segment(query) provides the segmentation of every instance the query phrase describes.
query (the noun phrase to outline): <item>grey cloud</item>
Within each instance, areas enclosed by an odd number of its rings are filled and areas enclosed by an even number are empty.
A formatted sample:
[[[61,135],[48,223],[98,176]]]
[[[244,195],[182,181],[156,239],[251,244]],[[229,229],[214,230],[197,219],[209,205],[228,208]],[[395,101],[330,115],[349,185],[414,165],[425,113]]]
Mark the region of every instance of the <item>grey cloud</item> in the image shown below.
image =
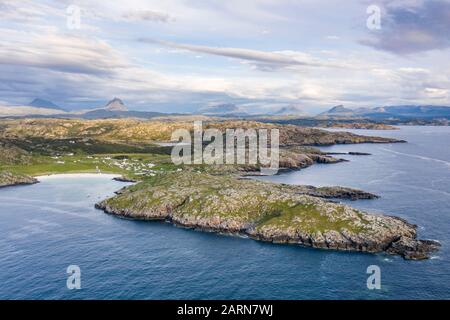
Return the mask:
[[[419,5],[413,6],[393,7],[394,2],[390,2],[386,4],[386,14],[382,15],[381,24],[381,30],[375,31],[371,31],[371,36],[359,42],[363,44],[381,50],[399,54],[408,54],[437,49],[444,49],[450,47],[450,2],[447,0],[426,0]]]

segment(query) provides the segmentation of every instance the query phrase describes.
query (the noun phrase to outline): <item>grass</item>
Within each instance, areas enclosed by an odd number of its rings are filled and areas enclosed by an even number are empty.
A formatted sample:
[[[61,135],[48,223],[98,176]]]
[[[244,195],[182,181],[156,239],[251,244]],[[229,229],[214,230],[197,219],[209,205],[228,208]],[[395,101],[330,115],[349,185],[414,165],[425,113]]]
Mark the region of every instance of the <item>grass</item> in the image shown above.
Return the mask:
[[[50,174],[84,172],[98,172],[97,167],[101,172],[114,173],[122,173],[121,170],[115,169],[101,163],[96,163],[92,160],[81,156],[75,156],[71,157],[60,157],[58,160],[49,158],[41,158],[40,161],[36,161],[30,164],[24,165],[6,165],[2,166],[2,169],[16,173],[19,173],[33,176]],[[59,160],[65,163],[58,163]]]
[[[116,173],[135,179],[142,179],[150,171],[164,171],[178,169],[170,160],[170,147],[163,147],[150,144],[140,144],[112,141],[104,141],[88,138],[72,138],[56,139],[36,137],[18,138],[11,137],[7,139],[0,138],[0,171],[7,171],[17,174],[24,174],[32,176],[63,173],[89,173],[93,172]],[[68,131],[80,131],[77,124]],[[93,132],[101,129],[93,127]],[[153,167],[147,167],[151,163]]]
[[[189,215],[201,218],[210,218],[217,217],[224,220],[248,222],[259,228],[273,227],[282,229],[293,228],[309,233],[324,232],[331,230],[340,232],[345,229],[354,233],[359,233],[365,231],[364,224],[368,223],[358,211],[353,211],[352,216],[360,223],[356,224],[350,218],[346,218],[345,210],[353,210],[340,205],[323,202],[317,202],[308,197],[298,197],[286,188],[282,190],[274,186],[251,180],[238,180],[234,177],[229,175],[217,175],[188,171],[159,174],[153,177],[148,177],[141,183],[131,187],[126,192],[106,201],[111,207],[119,209],[129,209],[136,212],[157,211],[161,208],[171,208],[175,215]]]
[[[359,233],[365,230],[363,227],[355,226],[352,220],[340,219],[334,219],[335,221],[331,220],[328,215],[322,214],[315,204],[299,204],[291,205],[285,202],[273,204],[271,217],[270,215],[258,223],[258,228],[269,226],[284,227],[294,227],[309,233],[316,232],[325,232],[329,230],[335,230],[340,231],[346,229],[354,233]],[[337,216],[341,216],[345,207],[341,206],[334,210]]]
[[[124,141],[110,141],[87,138],[75,138],[53,139],[34,137],[23,139],[8,139],[4,141],[28,152],[35,152],[44,155],[52,155],[71,152],[71,153],[82,154],[102,154],[125,153],[133,153],[170,155],[171,148],[167,147],[144,143],[140,144]]]
[[[170,159],[167,155],[155,154],[121,154],[96,154],[92,155],[80,154],[68,155],[56,157],[37,155],[33,157],[31,163],[21,164],[1,164],[0,169],[18,174],[24,174],[33,176],[63,173],[89,173],[96,172],[121,174],[131,178],[140,178],[133,169],[133,166],[136,167],[151,163],[155,165],[150,169],[153,171],[165,171],[178,169],[176,165],[169,163]],[[127,161],[129,169],[118,167],[115,163]],[[117,157],[125,159],[114,159]]]

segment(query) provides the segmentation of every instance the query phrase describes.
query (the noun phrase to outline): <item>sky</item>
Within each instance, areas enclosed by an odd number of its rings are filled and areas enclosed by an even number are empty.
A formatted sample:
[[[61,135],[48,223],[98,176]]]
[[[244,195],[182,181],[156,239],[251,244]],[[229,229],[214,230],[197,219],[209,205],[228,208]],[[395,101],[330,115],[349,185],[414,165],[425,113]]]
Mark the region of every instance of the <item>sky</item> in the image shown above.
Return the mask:
[[[341,104],[347,107],[375,107],[389,105],[450,105],[450,0],[381,0],[377,1],[307,0],[188,0],[148,0],[106,1],[62,0],[56,1],[0,0],[0,105],[25,105],[35,98],[46,99],[66,108],[75,110],[101,106],[114,97],[119,97],[133,110],[169,112],[192,112],[210,106],[226,103],[236,104],[241,111],[251,113],[271,112],[285,106],[298,106],[311,115]]]

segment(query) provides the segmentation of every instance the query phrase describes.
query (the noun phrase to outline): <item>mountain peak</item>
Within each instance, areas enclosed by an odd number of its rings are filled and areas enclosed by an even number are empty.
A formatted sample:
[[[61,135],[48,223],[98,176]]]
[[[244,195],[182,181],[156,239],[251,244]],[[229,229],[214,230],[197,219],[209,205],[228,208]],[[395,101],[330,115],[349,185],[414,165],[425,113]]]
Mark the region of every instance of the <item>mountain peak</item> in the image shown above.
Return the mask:
[[[115,98],[111,100],[105,105],[105,109],[112,111],[128,111],[128,109],[125,105],[121,99],[115,97]]]
[[[203,114],[208,115],[216,115],[233,114],[239,112],[239,108],[234,104],[230,103],[225,103],[221,104],[211,105],[201,108],[199,111]]]
[[[292,104],[281,108],[274,113],[277,115],[305,115],[304,111],[302,110],[301,106]]]
[[[64,109],[54,104],[53,102],[46,100],[38,98],[36,98],[28,105],[30,106],[38,108],[54,109],[64,111]]]
[[[340,105],[336,106],[332,108],[327,112],[331,113],[343,113],[352,112],[352,110],[344,107],[343,105]]]

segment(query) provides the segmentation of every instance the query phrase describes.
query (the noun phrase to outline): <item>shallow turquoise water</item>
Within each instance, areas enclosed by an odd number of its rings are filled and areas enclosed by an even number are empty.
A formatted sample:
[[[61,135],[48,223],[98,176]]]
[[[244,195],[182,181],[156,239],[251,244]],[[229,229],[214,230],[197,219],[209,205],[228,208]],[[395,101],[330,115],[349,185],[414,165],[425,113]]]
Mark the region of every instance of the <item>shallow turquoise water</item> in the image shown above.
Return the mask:
[[[240,238],[192,231],[157,222],[143,222],[119,219],[105,214],[93,208],[94,203],[112,194],[125,184],[104,177],[50,178],[36,185],[0,189],[0,299],[73,299],[77,298],[116,299],[363,299],[387,298],[424,299],[450,298],[450,254],[449,250],[450,202],[450,127],[404,127],[397,131],[379,131],[357,130],[358,133],[390,136],[408,140],[409,144],[369,145],[347,145],[322,148],[331,151],[353,151],[370,152],[373,156],[344,156],[352,161],[330,165],[318,165],[299,171],[268,178],[279,182],[320,185],[342,185],[364,189],[381,195],[381,199],[357,201],[350,204],[367,210],[397,215],[419,225],[419,235],[424,238],[438,239],[442,244],[442,249],[432,259],[425,261],[407,261],[395,256],[317,250],[293,246],[276,245]],[[81,268],[81,290],[67,290],[66,285],[66,267],[74,264]],[[381,269],[381,290],[368,290],[366,286],[366,267],[377,264]]]

